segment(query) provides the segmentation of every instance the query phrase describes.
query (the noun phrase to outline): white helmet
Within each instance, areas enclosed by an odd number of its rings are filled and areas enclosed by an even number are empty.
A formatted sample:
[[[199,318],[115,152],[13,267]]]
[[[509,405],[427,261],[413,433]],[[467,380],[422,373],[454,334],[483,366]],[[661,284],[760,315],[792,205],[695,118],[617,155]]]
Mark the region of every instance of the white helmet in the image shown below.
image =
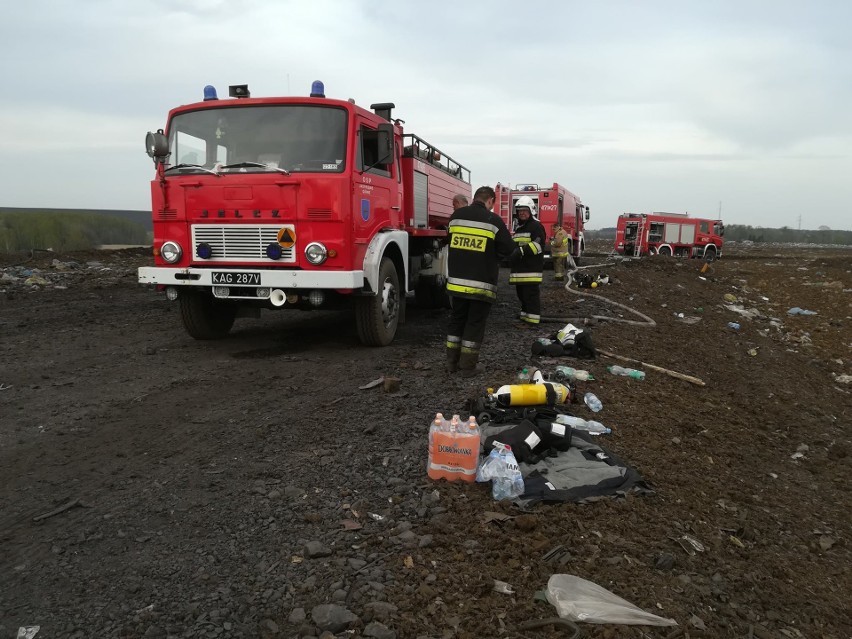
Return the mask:
[[[537,219],[537,212],[534,200],[529,196],[521,196],[515,203],[515,213],[519,207],[525,207],[529,209],[532,217]]]

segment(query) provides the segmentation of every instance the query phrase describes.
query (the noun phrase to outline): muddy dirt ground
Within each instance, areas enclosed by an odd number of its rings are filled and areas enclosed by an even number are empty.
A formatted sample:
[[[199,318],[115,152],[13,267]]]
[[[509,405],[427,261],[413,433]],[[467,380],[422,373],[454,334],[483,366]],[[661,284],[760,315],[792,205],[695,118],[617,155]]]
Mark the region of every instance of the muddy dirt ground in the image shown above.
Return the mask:
[[[678,628],[580,624],[586,637],[758,637],[839,639],[852,636],[850,605],[850,416],[852,412],[852,249],[733,246],[702,276],[700,262],[653,257],[593,268],[610,274],[613,283],[577,296],[548,281],[543,287],[544,313],[551,318],[603,316],[637,320],[637,316],[589,295],[601,295],[651,316],[656,327],[597,320],[590,328],[596,347],[701,378],[703,388],[647,368],[644,382],[609,375],[611,359],[538,361],[544,371],[558,363],[589,368],[598,380],[578,384],[579,393],[592,389],[605,405],[598,418],[614,430],[602,443],[640,472],[655,493],[518,510],[508,502],[493,503],[488,486],[429,481],[425,474],[427,425],[436,411],[465,414],[466,400],[487,388],[509,382],[530,359],[531,342],[560,328],[556,321],[531,332],[517,329],[515,293],[504,284],[490,321],[482,379],[462,380],[443,372],[443,343],[447,311],[411,308],[396,340],[389,348],[361,348],[348,313],[272,313],[238,322],[228,340],[195,342],[182,331],[177,306],[136,282],[135,268],[150,262],[143,249],[64,255],[0,256],[0,637],[13,637],[20,626],[41,626],[37,639],[67,637],[568,637],[567,628],[518,629],[525,622],[555,616],[555,608],[534,598],[555,572],[583,576],[647,611],[677,620]],[[383,375],[400,378],[399,392],[358,388]],[[705,549],[690,556],[677,540],[687,534]],[[563,563],[544,560],[558,544],[570,551]],[[512,595],[494,591],[494,579],[511,584]],[[606,263],[606,247],[585,262]],[[791,307],[815,311],[817,315],[789,315]],[[488,511],[510,515],[504,522],[489,520]],[[575,414],[591,416],[581,403]]]

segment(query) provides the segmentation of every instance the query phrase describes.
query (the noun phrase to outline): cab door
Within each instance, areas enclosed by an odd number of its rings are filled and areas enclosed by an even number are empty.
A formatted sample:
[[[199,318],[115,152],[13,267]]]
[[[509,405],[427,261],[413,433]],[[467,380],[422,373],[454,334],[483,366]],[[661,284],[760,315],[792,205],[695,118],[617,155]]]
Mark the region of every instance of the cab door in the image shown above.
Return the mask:
[[[390,161],[383,163],[378,161],[380,155],[379,142],[381,138],[377,126],[364,119],[360,119],[356,136],[356,153],[353,177],[353,221],[355,243],[367,244],[379,229],[392,226],[398,229],[400,224],[400,194],[401,186],[397,164],[397,154],[395,149]]]

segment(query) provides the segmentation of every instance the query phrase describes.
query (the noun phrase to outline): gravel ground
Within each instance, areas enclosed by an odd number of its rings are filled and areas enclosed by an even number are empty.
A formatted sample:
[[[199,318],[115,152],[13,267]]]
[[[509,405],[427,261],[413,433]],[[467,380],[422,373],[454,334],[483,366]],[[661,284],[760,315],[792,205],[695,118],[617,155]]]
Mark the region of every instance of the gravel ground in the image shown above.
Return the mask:
[[[136,282],[135,269],[150,262],[144,249],[0,257],[0,637],[13,637],[20,626],[41,626],[37,639],[67,637],[566,637],[571,633],[553,626],[523,631],[522,623],[556,616],[554,607],[535,598],[554,573],[574,574],[594,582],[647,611],[677,620],[678,628],[582,624],[583,637],[715,637],[850,638],[850,416],[852,412],[852,284],[848,249],[753,246],[733,247],[703,275],[700,262],[660,258],[607,262],[608,246],[584,260],[610,276],[613,283],[579,295],[549,281],[543,286],[544,314],[555,320],[533,331],[516,329],[517,299],[506,284],[494,309],[482,359],[487,373],[479,379],[461,380],[442,369],[446,311],[411,308],[395,343],[379,350],[360,347],[349,313],[274,313],[239,321],[228,340],[193,342],[180,327],[178,307]],[[492,501],[488,486],[429,481],[425,472],[428,423],[437,410],[467,416],[468,400],[511,379],[530,362],[546,371],[558,363],[588,368],[598,380],[578,384],[578,391],[593,390],[605,406],[598,419],[614,429],[603,443],[641,473],[655,494],[521,509]],[[703,379],[703,388],[646,367],[644,382],[611,375],[604,369],[613,359],[531,361],[531,341],[556,331],[561,317],[594,317],[588,328],[597,347]],[[641,318],[597,295],[653,317],[653,328],[611,320]],[[399,391],[360,387],[381,377],[399,378]],[[688,554],[683,535],[699,540],[704,551]],[[560,544],[568,550],[554,563],[546,554]],[[496,592],[495,579],[510,584],[513,593]],[[817,315],[788,315],[791,307],[815,311]]]

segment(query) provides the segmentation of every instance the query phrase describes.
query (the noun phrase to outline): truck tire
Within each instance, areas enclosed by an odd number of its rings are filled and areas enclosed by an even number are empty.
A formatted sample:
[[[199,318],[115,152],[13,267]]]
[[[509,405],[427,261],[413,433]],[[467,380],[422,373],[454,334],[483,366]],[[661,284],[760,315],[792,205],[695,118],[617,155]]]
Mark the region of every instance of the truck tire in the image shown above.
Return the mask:
[[[400,306],[403,302],[400,294],[399,277],[393,262],[387,257],[382,259],[379,271],[379,290],[377,295],[359,298],[356,299],[355,314],[357,332],[360,340],[365,346],[385,346],[391,343],[395,335],[400,319]]]
[[[711,245],[707,245],[705,249],[704,254],[704,260],[707,262],[714,262],[717,258],[717,252],[715,246]]]
[[[234,323],[236,315],[236,305],[220,301],[208,295],[194,292],[182,292],[179,297],[181,317],[184,326],[188,334],[196,340],[206,340],[221,339],[228,334]]]
[[[665,257],[671,257],[672,255],[672,249],[667,246],[663,246],[658,248],[658,255]]]

